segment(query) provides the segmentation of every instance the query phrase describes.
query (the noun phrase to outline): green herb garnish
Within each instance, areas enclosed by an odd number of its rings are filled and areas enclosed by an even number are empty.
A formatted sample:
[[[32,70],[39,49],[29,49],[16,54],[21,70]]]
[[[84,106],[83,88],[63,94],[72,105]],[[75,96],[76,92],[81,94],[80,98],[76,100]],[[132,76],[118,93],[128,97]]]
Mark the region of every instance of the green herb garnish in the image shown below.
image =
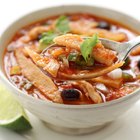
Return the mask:
[[[52,31],[48,31],[48,32],[43,33],[41,39],[39,41],[39,50],[41,51],[45,49],[46,47],[52,43],[53,43],[53,39],[57,36],[59,35],[57,34],[56,33]]]
[[[75,62],[78,56],[78,53],[70,53],[68,56],[68,61],[71,61]]]
[[[50,31],[46,32],[41,35],[41,39],[39,41],[39,49],[40,51],[44,50],[47,46],[53,43],[53,39],[57,36],[63,34],[64,34],[70,31],[69,25],[69,21],[67,17],[65,16],[60,16],[56,21],[56,26],[55,24],[56,29],[54,31]]]
[[[91,56],[93,48],[94,48],[99,41],[97,34],[94,34],[93,37],[89,38],[88,38],[82,43],[80,48],[81,50],[82,55],[86,62],[88,62]]]
[[[94,61],[93,57],[90,57],[88,60],[88,62],[86,62],[82,55],[81,55],[77,56],[77,57],[75,61],[76,64],[80,66],[85,66],[89,67],[94,65]]]
[[[57,19],[56,23],[55,27],[56,25],[56,31],[60,33],[65,34],[70,31],[69,22],[68,18],[65,16],[61,16]]]

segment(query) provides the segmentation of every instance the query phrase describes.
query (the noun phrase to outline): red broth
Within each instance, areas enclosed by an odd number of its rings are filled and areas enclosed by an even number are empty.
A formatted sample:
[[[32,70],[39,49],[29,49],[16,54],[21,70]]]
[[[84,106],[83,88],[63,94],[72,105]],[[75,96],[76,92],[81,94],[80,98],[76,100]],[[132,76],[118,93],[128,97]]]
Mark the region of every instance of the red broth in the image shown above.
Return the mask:
[[[40,34],[37,38],[32,40],[27,43],[18,43],[18,40],[23,37],[27,35],[31,29],[32,30],[35,27],[48,25],[53,24],[54,20],[58,18],[60,16],[54,16],[56,17],[51,17],[41,21],[39,21],[30,25],[24,27],[17,32],[7,47],[5,51],[4,57],[3,59],[5,72],[8,78],[14,85],[25,93],[37,98],[44,100],[50,100],[43,92],[34,85],[34,83],[30,82],[27,77],[22,74],[22,72],[17,74],[11,74],[11,68],[18,65],[14,50],[21,47],[22,48],[26,46],[27,45],[29,45],[36,46],[32,48],[35,49],[38,45]],[[123,81],[120,87],[118,88],[113,87],[107,84],[107,85],[103,83],[106,87],[107,88],[107,92],[97,90],[97,91],[100,95],[102,99],[102,102],[107,102],[112,100],[117,99],[131,93],[132,92],[140,86],[139,75],[138,61],[140,61],[140,55],[134,56],[129,56],[130,61],[128,65],[122,68],[123,70],[133,76],[133,79],[129,81]],[[88,14],[77,13],[75,14],[66,14],[68,17],[70,21],[77,21],[83,19],[84,19],[98,23],[103,21],[107,23],[110,27],[106,30],[113,32],[122,32],[126,34],[126,39],[122,41],[124,42],[130,40],[137,36],[137,33],[122,25],[116,22]],[[52,79],[55,84],[61,92],[64,89],[76,89],[82,96],[76,100],[67,100],[63,99],[63,103],[66,104],[78,104],[76,105],[85,104],[94,104],[96,103],[87,96],[85,91],[81,89],[78,85],[74,85],[66,81],[62,81],[54,79]],[[95,87],[97,87],[95,86],[101,82],[97,82],[89,80],[88,82]],[[71,74],[72,71],[67,70],[67,73]],[[30,60],[29,56],[27,58]]]

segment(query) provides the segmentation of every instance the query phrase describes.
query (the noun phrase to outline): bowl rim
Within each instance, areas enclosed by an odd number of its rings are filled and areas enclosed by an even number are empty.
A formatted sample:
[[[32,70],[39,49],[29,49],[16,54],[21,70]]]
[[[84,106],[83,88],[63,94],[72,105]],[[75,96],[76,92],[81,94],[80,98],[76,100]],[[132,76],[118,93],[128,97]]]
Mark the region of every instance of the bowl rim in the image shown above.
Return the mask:
[[[43,105],[47,105],[58,108],[64,108],[71,109],[69,108],[76,109],[84,109],[84,108],[88,109],[92,108],[96,109],[96,108],[100,109],[106,107],[113,107],[109,105],[114,105],[120,103],[129,99],[133,97],[139,93],[136,92],[140,91],[140,88],[138,88],[134,91],[131,93],[117,99],[110,101],[102,103],[96,104],[91,104],[77,105],[63,104],[55,103],[51,101],[47,100],[42,100],[34,97],[28,94],[26,94],[15,86],[10,81],[6,76],[2,70],[0,70],[0,75],[1,79],[4,83],[5,86],[9,85],[8,87],[13,89],[18,92],[16,92],[12,91],[13,94],[17,96],[22,96],[28,98],[37,102]],[[23,15],[18,18],[12,22],[2,31],[0,41],[1,43],[2,37],[9,28],[13,26],[18,22],[24,18],[32,14],[40,12],[44,10],[55,9],[55,8],[68,7],[84,7],[88,8],[88,7],[101,9],[116,13],[118,14],[126,17],[136,21],[138,23],[140,23],[140,21],[137,19],[125,13],[114,10],[110,8],[104,8],[106,7],[92,5],[86,4],[63,4],[65,5],[61,5],[49,6],[35,10],[34,10]],[[121,23],[120,21],[119,23]]]

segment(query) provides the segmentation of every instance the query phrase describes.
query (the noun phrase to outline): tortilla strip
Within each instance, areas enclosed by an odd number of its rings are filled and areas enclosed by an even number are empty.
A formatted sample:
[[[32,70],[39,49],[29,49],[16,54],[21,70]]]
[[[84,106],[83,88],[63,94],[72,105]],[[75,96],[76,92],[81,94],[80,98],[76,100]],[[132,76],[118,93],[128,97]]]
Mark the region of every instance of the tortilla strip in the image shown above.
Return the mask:
[[[96,88],[92,86],[89,82],[85,81],[79,81],[77,82],[76,82],[81,89],[87,94],[84,94],[88,97],[90,97],[93,102],[97,104],[102,102],[102,99],[100,95],[95,89]]]
[[[28,55],[33,61],[35,63],[41,67],[45,67],[49,60],[47,57],[45,59],[39,54],[27,47],[26,47],[22,50],[24,51],[25,50]]]
[[[115,53],[111,50],[107,49],[100,43],[98,43],[93,49],[93,56],[95,60],[99,62],[108,66],[112,65],[113,64],[116,57]],[[54,37],[54,42],[59,45],[68,47],[69,48],[73,48],[78,50],[79,52],[80,50],[80,46],[84,40],[83,39],[82,37],[78,35],[66,34],[67,35],[62,35],[55,38]]]
[[[62,72],[58,72],[58,76],[61,77],[66,78],[64,79],[75,80],[86,79],[90,79],[94,77],[98,77],[110,72],[115,69],[120,67],[125,63],[122,61],[117,63],[116,63],[108,67],[99,68],[95,70],[94,70],[91,72],[82,73],[72,74],[70,75]]]
[[[102,83],[108,86],[115,88],[120,88],[123,82],[123,81],[122,77],[121,79],[115,79],[115,80],[110,78],[106,76],[102,76],[95,78],[90,81]]]
[[[96,28],[90,27],[92,26],[87,26],[86,22],[84,23],[83,21],[83,23],[76,21],[74,22],[70,22],[70,26],[71,32],[75,34],[79,34],[87,36],[94,36],[92,35],[96,33],[100,36],[98,37],[104,38],[111,39],[109,40],[119,41],[119,42],[124,40],[126,39],[126,35],[124,33],[118,32],[114,32],[108,31],[104,29]]]
[[[57,73],[60,67],[60,65],[57,61],[57,60],[45,57],[43,57],[39,54],[30,49],[31,48],[25,47],[25,49],[30,57],[34,62],[34,63],[40,67],[44,70],[51,74],[54,78],[55,77],[57,76]]]
[[[17,60],[18,63],[21,69],[22,73],[28,80],[32,82],[35,87],[36,87],[45,94],[48,98],[54,102],[61,103],[62,103],[62,99],[59,92],[58,91],[57,87],[55,85],[52,80],[39,69],[32,61],[25,57],[21,50],[19,49],[18,48],[15,52],[15,53]]]
[[[49,61],[43,69],[48,72],[54,77],[57,77],[57,74],[60,67],[60,65],[57,60],[53,59],[50,59]]]

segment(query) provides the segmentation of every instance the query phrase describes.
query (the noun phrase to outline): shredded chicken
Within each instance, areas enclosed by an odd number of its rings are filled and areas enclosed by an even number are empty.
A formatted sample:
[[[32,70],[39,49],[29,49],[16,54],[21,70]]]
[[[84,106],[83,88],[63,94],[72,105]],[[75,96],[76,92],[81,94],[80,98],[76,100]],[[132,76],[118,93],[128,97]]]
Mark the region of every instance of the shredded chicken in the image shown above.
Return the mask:
[[[138,46],[138,47],[133,50],[132,49],[131,55],[133,56],[140,55],[140,46]]]
[[[61,103],[62,103],[62,99],[60,93],[57,88],[56,86],[51,79],[40,70],[32,61],[25,57],[21,50],[19,49],[18,48],[15,52],[15,53],[17,60],[18,63],[21,69],[22,74],[31,82],[32,82],[35,87],[36,87],[51,100],[54,102]]]
[[[37,38],[39,34],[44,33],[42,32],[46,32],[52,29],[52,26],[39,26],[35,27],[29,31],[28,35],[31,41],[32,40],[33,40]]]
[[[73,82],[73,84],[77,84],[86,94],[85,94],[89,99],[90,97],[92,101],[97,104],[102,102],[102,99],[100,95],[95,89],[96,88],[92,86],[89,82],[85,81],[76,81],[78,82]]]
[[[98,24],[97,22],[86,20],[84,19],[82,19],[78,21],[70,21],[69,25],[70,27],[71,33],[83,35],[87,36],[91,36],[96,33],[100,36],[98,37],[105,38],[116,41],[122,41],[126,39],[126,35],[124,33],[118,32],[114,32],[108,31],[104,29],[96,28]],[[50,30],[54,30],[56,28],[54,24],[50,25],[52,26],[39,26],[35,27],[32,29],[31,30],[28,34],[28,36],[25,36],[27,37],[22,40],[27,43],[28,42],[31,40],[33,40],[37,38],[39,34],[42,34],[40,33],[46,32]]]
[[[115,53],[111,50],[107,49],[100,43],[98,43],[93,49],[93,56],[95,60],[99,62],[108,66],[109,66],[113,64],[116,57]],[[71,48],[77,49],[79,52],[80,48],[81,43],[82,45],[83,39],[82,37],[78,35],[67,34],[65,35],[59,36],[55,38],[54,37],[54,42],[59,45],[64,46]]]
[[[91,24],[87,25],[87,22],[86,22],[82,20],[83,21],[78,21],[70,22],[70,26],[71,32],[75,34],[79,34],[87,36],[91,36],[96,33],[100,36],[98,37],[105,38],[116,41],[121,41],[125,40],[126,36],[124,33],[117,32],[113,32],[105,30],[105,29],[94,28],[90,25]]]
[[[91,30],[92,28],[96,28],[98,24],[97,22],[89,20],[83,19],[79,19],[81,20],[74,21],[70,21],[70,24],[69,25],[72,32],[73,32],[77,29],[74,29],[75,27],[79,29],[80,28],[82,28],[82,31],[85,32]]]
[[[108,66],[111,66],[114,62],[116,58],[116,54],[111,50],[107,49],[100,43],[98,43],[93,49],[93,56],[95,60],[99,62]]]
[[[54,42],[57,44],[62,46],[66,46],[66,47],[75,49],[79,51],[80,50],[80,46],[84,40],[83,39],[81,36],[72,34],[65,34],[67,35],[62,35],[54,38]]]

